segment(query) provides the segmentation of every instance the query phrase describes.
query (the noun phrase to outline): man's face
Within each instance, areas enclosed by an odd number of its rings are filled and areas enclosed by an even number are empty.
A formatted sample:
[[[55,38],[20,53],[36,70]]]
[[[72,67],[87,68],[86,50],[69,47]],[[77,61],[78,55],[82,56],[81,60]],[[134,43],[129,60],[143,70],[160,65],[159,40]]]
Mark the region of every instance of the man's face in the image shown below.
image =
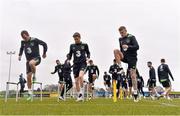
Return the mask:
[[[76,37],[73,37],[75,41],[76,44],[80,43],[80,37],[78,36],[74,36]]]
[[[151,67],[152,64],[151,63],[147,63],[147,66],[150,67]]]
[[[28,41],[30,39],[29,35],[28,35],[24,33],[23,35],[22,33],[22,36],[23,40]]]
[[[92,64],[93,66],[93,62],[89,62],[91,66]]]
[[[124,29],[120,31],[119,32],[122,38],[126,37],[127,35],[127,31],[128,30]]]
[[[57,64],[61,64],[60,63],[59,59],[58,61],[56,61]]]

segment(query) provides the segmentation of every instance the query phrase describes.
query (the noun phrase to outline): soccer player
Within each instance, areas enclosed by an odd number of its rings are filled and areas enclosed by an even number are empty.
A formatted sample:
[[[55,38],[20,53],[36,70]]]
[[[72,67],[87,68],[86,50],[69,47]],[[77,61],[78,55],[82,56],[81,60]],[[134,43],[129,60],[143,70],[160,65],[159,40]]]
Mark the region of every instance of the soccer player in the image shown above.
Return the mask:
[[[156,76],[154,66],[153,68],[152,63],[150,60],[148,63],[147,61],[147,65],[149,68],[149,80],[148,84],[150,95],[153,100],[155,100],[155,96],[159,96],[159,95],[155,89],[156,85]]]
[[[67,92],[72,88],[73,84],[72,83],[71,72],[72,70],[71,69],[72,67],[68,59],[67,59],[66,59],[63,65],[63,75],[66,86],[66,92]],[[64,100],[64,96],[63,98],[64,94],[64,85],[60,96],[61,101],[62,100]],[[68,58],[68,54],[67,57]]]
[[[89,79],[88,77],[89,84],[89,88],[90,98],[89,99],[93,98],[93,90],[94,86],[93,88],[95,80],[99,77],[99,70],[97,65],[94,65],[93,60],[89,60],[89,67],[88,65],[85,71],[85,74],[88,70],[88,75]]]
[[[75,81],[76,87],[77,93],[78,91],[78,96],[77,101],[83,101],[84,99],[82,93],[83,95],[83,84],[84,72],[86,68],[87,64],[88,61],[90,57],[90,53],[89,49],[88,44],[84,43],[81,42],[81,37],[80,33],[77,32],[73,34],[73,37],[75,41],[75,43],[70,45],[69,55],[68,59],[71,60],[73,54],[74,59],[73,62],[73,70]]]
[[[51,74],[53,74],[58,73],[59,79],[59,85],[60,83],[59,87],[60,85],[60,90],[62,94],[63,82],[64,82],[63,73],[63,64],[60,64],[62,63],[58,60],[56,60],[56,64],[57,64],[55,67],[54,72],[51,72]],[[61,98],[60,97],[60,99],[61,99]]]
[[[137,76],[138,90],[140,95],[140,92],[143,96],[145,99],[145,95],[143,90],[144,84],[144,80],[142,76]],[[139,97],[141,100],[141,95]]]
[[[47,44],[41,40],[40,40],[36,38],[30,37],[29,33],[25,30],[24,29],[21,33],[21,37],[24,39],[21,41],[21,46],[20,48],[18,60],[20,61],[24,50],[26,58],[27,61],[26,64],[27,79],[27,83],[29,96],[27,99],[27,100],[31,100],[32,96],[32,92],[31,88],[32,84],[32,75],[33,77],[33,82],[35,82],[36,78],[36,66],[40,64],[41,60],[40,54],[39,51],[39,45],[42,45],[43,47],[43,53],[42,57],[45,58],[46,58],[47,46]]]
[[[132,83],[134,91],[134,102],[138,102],[138,101],[137,97],[138,99],[137,83],[136,67],[137,61],[137,51],[139,48],[138,42],[137,41],[135,37],[136,36],[130,35],[132,34],[127,33],[126,27],[122,26],[119,28],[119,32],[121,36],[119,39],[120,49],[120,51],[116,50],[114,50],[114,54],[116,61],[117,62],[121,62],[121,61],[128,64],[128,69],[130,73],[130,76],[132,80]],[[121,55],[122,53],[123,55],[123,56]],[[117,57],[118,56],[120,57]]]
[[[161,64],[158,68],[158,75],[159,81],[165,89],[165,92],[161,95],[165,96],[168,100],[172,100],[171,99],[169,96],[170,91],[171,93],[171,86],[172,88],[171,83],[169,78],[169,74],[171,78],[174,82],[174,79],[170,70],[167,64],[165,64],[165,59],[161,59]]]
[[[107,75],[107,72],[104,72],[104,77],[103,75],[104,80],[104,84],[108,93],[109,99],[111,96],[111,77],[108,73]]]
[[[26,81],[25,78],[24,79],[22,72],[19,76],[19,82],[18,82],[20,85],[20,97],[22,97],[22,94],[24,91]]]
[[[117,81],[116,87],[118,87],[115,89],[118,89],[117,96],[119,95],[120,84],[121,82],[120,83],[121,79],[121,71],[124,69],[118,65],[115,59],[113,61],[113,65],[110,66],[109,73],[112,74],[112,81]]]

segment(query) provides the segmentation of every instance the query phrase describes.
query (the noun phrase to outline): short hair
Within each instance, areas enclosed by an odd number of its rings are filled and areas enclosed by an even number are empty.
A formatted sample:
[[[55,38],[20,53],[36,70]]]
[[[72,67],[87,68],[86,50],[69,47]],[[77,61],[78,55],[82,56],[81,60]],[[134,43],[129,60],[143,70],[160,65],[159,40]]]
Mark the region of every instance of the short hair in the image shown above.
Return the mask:
[[[79,32],[75,32],[73,35],[73,37],[81,37],[80,33]]]
[[[119,31],[126,30],[126,27],[124,26],[120,26],[119,29]]]
[[[24,33],[25,34],[29,36],[29,35],[28,31],[24,30],[22,32],[21,30],[21,35],[22,37]]]
[[[60,62],[57,58],[56,62]]]
[[[161,59],[161,62],[164,63],[165,63],[165,59]]]
[[[148,64],[152,64],[152,62],[150,61],[147,62]]]
[[[94,60],[89,60],[90,63],[94,62],[92,61]]]
[[[113,62],[116,62],[116,59],[114,59]]]

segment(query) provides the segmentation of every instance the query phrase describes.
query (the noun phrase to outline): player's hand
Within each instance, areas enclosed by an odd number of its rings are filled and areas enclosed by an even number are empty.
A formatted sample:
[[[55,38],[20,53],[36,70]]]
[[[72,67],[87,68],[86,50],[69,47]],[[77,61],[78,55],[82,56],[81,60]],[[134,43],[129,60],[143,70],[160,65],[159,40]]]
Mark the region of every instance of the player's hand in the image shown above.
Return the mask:
[[[89,64],[89,60],[91,59],[87,58],[86,61],[87,64]]]
[[[124,44],[123,46],[122,44],[122,48],[126,51],[128,49],[128,45]]]
[[[20,57],[19,55],[18,60],[21,61],[21,56]]]
[[[43,54],[42,57],[45,58],[46,58],[46,54]]]

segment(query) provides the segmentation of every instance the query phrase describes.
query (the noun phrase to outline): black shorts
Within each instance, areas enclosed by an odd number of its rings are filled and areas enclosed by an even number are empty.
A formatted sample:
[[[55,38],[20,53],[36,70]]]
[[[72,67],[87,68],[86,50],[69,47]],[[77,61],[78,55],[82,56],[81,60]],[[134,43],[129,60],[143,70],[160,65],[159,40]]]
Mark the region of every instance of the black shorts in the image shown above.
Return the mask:
[[[27,74],[31,72],[32,72],[31,68],[29,64],[29,62],[28,60],[26,63],[26,72]],[[40,64],[41,60],[41,58],[39,57],[37,57],[32,59],[29,61],[33,60],[37,61],[36,62],[36,66]]]
[[[110,81],[106,81],[105,83],[110,89],[111,85],[111,82]]]
[[[94,83],[93,77],[89,77],[88,80],[90,84],[93,83]]]
[[[125,58],[121,61],[128,64],[128,69],[136,69],[137,59],[136,57],[131,57],[133,58],[127,58],[129,59]]]
[[[64,80],[63,76],[59,76],[59,83],[61,84]]]
[[[127,84],[124,80],[122,83],[122,87],[123,89],[127,89],[128,87],[127,88]]]
[[[81,63],[83,64],[74,64],[73,67],[73,73],[75,78],[79,77],[79,75],[80,71],[84,71],[86,69],[87,65],[86,63]]]
[[[170,80],[168,80],[163,82],[162,81],[162,86],[166,88],[171,87],[171,83]]]
[[[118,75],[113,74],[112,76],[112,80],[117,80],[118,76]]]
[[[156,81],[152,80],[149,82],[149,88],[153,88],[156,87]]]

